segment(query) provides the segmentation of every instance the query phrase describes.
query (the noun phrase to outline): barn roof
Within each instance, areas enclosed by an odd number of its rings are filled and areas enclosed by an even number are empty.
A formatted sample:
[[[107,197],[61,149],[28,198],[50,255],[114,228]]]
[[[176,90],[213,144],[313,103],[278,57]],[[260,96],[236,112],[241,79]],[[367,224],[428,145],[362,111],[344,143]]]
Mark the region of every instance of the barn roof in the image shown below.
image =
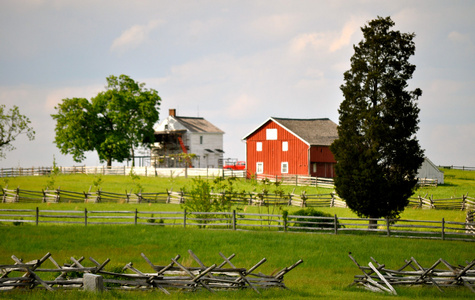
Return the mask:
[[[252,134],[268,122],[272,120],[301,139],[306,143],[310,145],[330,146],[334,140],[338,138],[337,124],[327,118],[309,119],[298,119],[284,118],[272,117],[243,138],[246,139]]]
[[[214,125],[208,121],[203,118],[199,117],[189,117],[175,116],[174,118],[179,122],[185,127],[192,132],[199,133],[224,133],[224,132]]]

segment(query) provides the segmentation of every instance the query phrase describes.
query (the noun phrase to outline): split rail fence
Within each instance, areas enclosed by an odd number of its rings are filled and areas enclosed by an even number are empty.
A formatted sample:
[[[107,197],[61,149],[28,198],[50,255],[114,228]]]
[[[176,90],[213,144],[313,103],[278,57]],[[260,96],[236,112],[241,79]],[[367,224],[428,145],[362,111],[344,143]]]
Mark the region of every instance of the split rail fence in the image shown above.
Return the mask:
[[[443,220],[402,220],[340,217],[336,215],[329,217],[321,217],[290,215],[285,217],[279,214],[263,213],[248,213],[234,210],[230,212],[202,212],[176,211],[140,211],[136,210],[120,211],[82,210],[41,210],[37,207],[36,209],[0,209],[0,222],[10,223],[14,225],[30,224],[34,225],[53,224],[82,225],[86,226],[95,225],[137,225],[166,226],[225,229],[230,230],[261,230],[286,232],[299,231],[314,233],[345,234],[371,234],[392,237],[419,238],[450,240],[475,241],[475,234],[473,230],[474,222],[459,222]],[[378,221],[377,227],[369,227],[369,221]]]
[[[44,190],[38,191],[26,190],[18,188],[14,189],[2,188],[1,203],[89,203],[158,203],[181,204],[186,202],[190,195],[180,191],[167,190],[163,192],[135,193],[131,191],[125,191],[125,193],[116,193],[99,190],[92,193],[90,188],[88,192],[77,192],[58,189],[54,190]],[[218,192],[211,194],[216,198],[229,199],[233,204],[258,205],[262,206],[279,205],[283,205],[303,207],[346,207],[346,203],[334,193],[324,194],[314,194],[308,195],[304,192],[299,195],[293,193],[278,195],[280,194],[259,193],[255,192],[245,193],[235,193],[231,194],[223,192]]]
[[[88,191],[79,192],[63,190],[59,188],[55,190],[44,190],[38,191],[26,190],[18,188],[14,189],[2,188],[0,197],[2,203],[14,203],[18,202],[33,203],[78,203],[82,202],[89,203],[105,202],[126,203],[161,203],[180,204],[186,202],[190,196],[182,191],[167,190],[163,192],[154,192],[144,193],[140,191],[137,194],[127,190],[123,193],[116,193],[99,190],[94,192]],[[346,202],[342,199],[334,192],[326,194],[308,194],[304,191],[299,195],[293,193],[285,194],[272,194],[261,192],[239,193],[227,194],[223,192],[219,192],[213,193],[213,197],[220,197],[224,199],[228,199],[234,204],[238,204],[269,206],[273,205],[307,207],[347,207]],[[449,209],[466,210],[475,209],[475,198],[466,195],[444,199],[435,199],[425,196],[411,197],[409,200],[409,206],[424,209]]]
[[[260,295],[259,289],[276,288],[286,288],[283,276],[303,262],[301,259],[291,266],[283,268],[272,276],[254,272],[267,261],[265,257],[249,269],[236,267],[231,261],[235,254],[227,257],[220,252],[222,262],[218,264],[206,265],[189,249],[190,255],[198,265],[198,267],[191,267],[179,262],[180,255],[175,256],[167,265],[155,265],[142,253],[142,257],[151,269],[152,273],[142,271],[133,266],[131,262],[127,264],[120,270],[116,269],[106,272],[106,265],[110,262],[110,258],[101,263],[90,257],[93,266],[87,266],[83,256],[78,259],[71,257],[71,264],[59,265],[48,252],[44,257],[29,262],[25,262],[14,255],[10,256],[14,260],[13,264],[0,265],[0,290],[11,290],[17,288],[43,288],[50,291],[54,291],[58,289],[73,288],[89,290],[118,289],[130,290],[135,289],[157,289],[166,294],[170,294],[169,290],[180,290],[193,291],[205,289],[211,292],[226,289],[252,289]],[[88,282],[88,274],[94,274],[93,278],[100,276],[100,280],[95,283]],[[51,267],[45,266],[49,259]]]
[[[400,268],[396,270],[389,269],[383,264],[378,263],[375,259],[371,257],[372,262],[369,262],[368,266],[362,266],[354,259],[350,252],[349,257],[363,273],[363,275],[356,275],[352,285],[362,286],[367,289],[376,292],[386,292],[397,296],[394,286],[429,286],[436,287],[440,292],[444,292],[443,287],[466,287],[475,294],[475,259],[465,265],[454,266],[441,258],[428,268],[423,267],[413,256],[410,260],[405,260],[405,264]]]

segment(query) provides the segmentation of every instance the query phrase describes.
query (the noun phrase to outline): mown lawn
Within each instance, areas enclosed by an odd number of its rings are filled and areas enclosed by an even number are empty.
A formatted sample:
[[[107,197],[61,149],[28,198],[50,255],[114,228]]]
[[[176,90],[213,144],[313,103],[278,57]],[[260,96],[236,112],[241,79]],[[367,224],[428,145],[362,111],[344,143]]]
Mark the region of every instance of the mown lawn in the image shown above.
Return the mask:
[[[222,299],[226,298],[237,299],[249,298],[264,299],[385,299],[390,296],[365,291],[361,289],[347,286],[353,281],[353,275],[361,274],[359,270],[347,256],[350,251],[360,264],[367,265],[371,256],[389,268],[396,269],[404,265],[404,260],[413,257],[424,267],[429,267],[441,257],[454,265],[460,264],[464,265],[475,258],[472,243],[448,241],[416,240],[379,237],[375,236],[358,236],[294,233],[210,230],[133,226],[0,226],[0,264],[12,263],[10,256],[15,255],[27,261],[40,258],[48,252],[52,253],[53,258],[61,264],[68,261],[70,257],[91,257],[101,262],[108,258],[112,259],[106,269],[123,266],[131,261],[136,268],[145,272],[153,272],[140,255],[142,252],[157,265],[169,264],[171,258],[178,254],[182,256],[181,262],[190,266],[197,266],[187,252],[189,248],[207,265],[221,262],[219,251],[228,256],[235,252],[236,256],[232,261],[238,267],[249,268],[265,257],[268,261],[256,271],[268,274],[294,263],[300,258],[305,262],[285,276],[285,283],[290,290],[261,290],[261,296],[251,291],[222,291],[212,294],[205,290],[194,293],[173,292],[171,296],[164,295],[159,290],[146,292],[129,291],[125,292],[109,291],[99,295],[81,292],[63,291],[56,292],[36,291],[20,291],[0,292],[0,298],[15,299],[156,299]],[[432,299],[436,297],[444,299],[473,299],[474,295],[466,288],[450,289],[441,294],[436,288],[422,287],[403,288],[396,287],[400,299]],[[89,261],[85,266],[93,266]]]

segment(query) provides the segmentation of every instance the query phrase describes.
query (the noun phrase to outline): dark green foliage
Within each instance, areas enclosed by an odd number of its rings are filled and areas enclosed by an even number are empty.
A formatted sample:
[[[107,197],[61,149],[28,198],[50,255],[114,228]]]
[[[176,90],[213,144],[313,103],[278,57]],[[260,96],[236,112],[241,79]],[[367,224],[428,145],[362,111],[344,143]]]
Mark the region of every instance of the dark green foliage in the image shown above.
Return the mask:
[[[414,34],[389,30],[394,24],[390,17],[384,18],[379,17],[362,28],[364,39],[354,48],[355,52],[351,59],[351,69],[344,73],[344,83],[341,87],[344,97],[339,109],[338,139],[332,144],[331,149],[337,161],[335,184],[337,193],[346,200],[349,207],[361,217],[382,217],[397,218],[408,203],[408,198],[414,191],[417,171],[423,161],[423,152],[415,135],[418,129],[418,109],[416,101],[423,92],[417,88],[412,91],[407,91],[407,80],[411,79],[416,67],[408,61],[415,51]]]
[[[89,101],[84,98],[66,98],[56,107],[57,113],[51,115],[56,122],[56,133],[55,142],[62,154],[72,154],[75,161],[79,162],[85,159],[85,151],[97,151],[101,161],[106,161],[109,167],[112,160],[122,162],[133,157],[135,148],[141,145],[146,145],[154,141],[154,133],[153,126],[159,118],[158,109],[161,100],[156,90],[144,88],[145,84],[136,82],[126,75],[114,76],[107,77],[108,86],[106,92],[101,92]]]
[[[334,228],[334,216],[328,213],[318,211],[312,208],[306,208],[293,212],[292,215],[297,216],[323,217],[326,219],[304,218],[296,218],[288,217],[288,214],[284,214],[283,217],[288,219],[288,222],[291,223],[291,226],[298,227],[303,227],[326,228]],[[337,220],[337,227],[340,228],[339,222]]]

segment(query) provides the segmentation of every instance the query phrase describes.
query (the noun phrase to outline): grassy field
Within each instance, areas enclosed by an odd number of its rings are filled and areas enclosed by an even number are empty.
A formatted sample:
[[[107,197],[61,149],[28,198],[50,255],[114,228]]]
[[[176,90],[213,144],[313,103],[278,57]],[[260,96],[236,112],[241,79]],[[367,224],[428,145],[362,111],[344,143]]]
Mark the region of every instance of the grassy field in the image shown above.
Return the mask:
[[[13,299],[134,299],[138,298],[195,299],[241,299],[245,298],[274,299],[308,299],[321,298],[344,299],[388,299],[388,295],[377,294],[348,286],[360,271],[347,256],[349,251],[362,264],[367,265],[371,256],[393,270],[401,267],[406,259],[415,258],[425,267],[429,267],[441,257],[456,266],[475,259],[473,243],[435,240],[420,240],[359,235],[341,235],[244,231],[207,230],[144,226],[55,226],[51,225],[35,226],[26,225],[22,226],[0,225],[0,264],[12,263],[10,256],[15,255],[27,261],[40,258],[49,251],[61,265],[72,256],[92,257],[99,261],[111,258],[108,268],[123,266],[131,261],[138,269],[148,272],[152,271],[139,254],[143,252],[156,264],[166,264],[177,254],[183,255],[182,261],[189,265],[194,265],[186,250],[191,249],[208,265],[221,262],[218,252],[229,255],[235,252],[237,256],[233,260],[236,266],[249,268],[264,257],[269,261],[257,270],[267,274],[292,264],[301,258],[305,262],[285,276],[285,283],[290,290],[264,290],[260,296],[251,291],[224,291],[212,294],[204,290],[197,293],[174,292],[170,297],[158,291],[148,292],[127,292],[109,291],[99,295],[75,291],[62,291],[53,293],[44,291],[28,291],[0,292],[0,298]],[[172,188],[177,191],[190,182],[183,178],[134,178],[127,176],[60,175],[54,178],[44,177],[25,177],[1,179],[0,185],[31,190],[42,190],[53,178],[54,186],[73,191],[86,191],[99,181],[102,190],[122,193],[141,186],[144,192],[156,192]],[[175,211],[183,209],[178,205],[163,204],[73,203],[42,204],[15,203],[11,204],[0,204],[1,208],[26,208],[82,210],[128,210],[136,208],[140,211]],[[459,197],[463,194],[475,195],[475,172],[454,170],[445,170],[446,183],[435,188],[421,188],[415,194],[432,194],[434,198]],[[400,299],[432,299],[436,297],[444,299],[473,299],[474,294],[466,288],[450,289],[441,294],[436,288],[420,287],[396,287]],[[466,212],[453,210],[424,210],[408,208],[401,215],[401,219],[447,220],[464,222]],[[234,182],[236,190],[257,191],[263,188],[262,184],[243,180]],[[246,212],[274,213],[280,214],[282,208],[269,207],[242,206]],[[317,209],[343,217],[356,217],[349,209],[328,207]],[[307,194],[328,193],[332,190],[310,187],[297,187],[296,193],[306,190]],[[286,186],[285,191],[290,192],[296,187]],[[291,212],[300,208],[284,207]],[[267,186],[272,193],[274,187]]]
[[[0,179],[0,187],[14,188],[19,187],[22,189],[40,191],[50,184],[55,188],[59,187],[64,190],[80,192],[92,190],[95,191],[99,187],[104,191],[117,193],[134,192],[141,190],[144,192],[164,192],[171,189],[175,191],[180,190],[187,186],[190,180],[180,177],[176,178],[168,177],[141,177],[110,175],[105,176],[99,175],[92,175],[78,174],[76,175],[40,176],[16,177],[4,178]],[[445,183],[436,187],[423,187],[415,191],[414,195],[429,196],[433,195],[434,199],[456,197],[460,197],[465,194],[471,195],[475,195],[475,171],[468,171],[447,169],[443,169],[445,176]],[[262,183],[250,180],[237,179],[232,182],[236,191],[245,191],[250,192],[255,191],[260,192],[264,187]],[[289,193],[293,192],[299,195],[303,190],[308,194],[327,194],[334,190],[317,187],[309,187],[281,186],[285,193]],[[271,184],[266,187],[271,194],[276,189],[275,185]]]
[[[341,236],[297,233],[253,232],[147,227],[121,226],[97,226],[93,227],[67,226],[20,226],[16,227],[0,227],[0,264],[10,263],[12,254],[27,260],[38,259],[48,252],[60,263],[68,261],[71,256],[78,258],[79,256],[92,257],[98,261],[112,258],[106,269],[125,265],[131,261],[136,268],[145,272],[153,272],[140,256],[142,252],[156,264],[168,264],[171,258],[178,254],[182,255],[182,263],[191,266],[198,266],[189,256],[187,250],[192,249],[204,263],[208,265],[221,262],[218,252],[222,252],[226,255],[236,254],[233,263],[238,267],[249,268],[265,256],[268,261],[257,270],[267,275],[276,270],[290,265],[302,258],[304,262],[285,276],[285,283],[290,290],[262,290],[262,295],[258,295],[251,291],[222,291],[212,294],[205,290],[194,293],[173,292],[171,296],[166,296],[159,291],[147,292],[121,292],[113,291],[98,295],[81,292],[54,292],[30,291],[0,292],[0,298],[17,299],[29,298],[40,299],[132,299],[141,298],[150,299],[159,297],[169,299],[221,299],[225,298],[238,299],[246,298],[273,299],[310,299],[321,298],[344,299],[387,299],[386,295],[376,294],[348,286],[353,280],[354,275],[360,275],[360,271],[347,256],[349,251],[362,264],[367,265],[371,256],[395,270],[404,264],[404,259],[416,258],[423,267],[430,267],[438,258],[443,258],[453,264],[463,264],[474,259],[473,244],[460,242],[416,240],[363,236]],[[435,297],[449,299],[460,298],[473,299],[473,294],[467,288],[451,289],[442,294],[436,288],[418,287],[406,288],[396,287],[400,299],[431,299]],[[92,266],[90,262],[84,265]]]

